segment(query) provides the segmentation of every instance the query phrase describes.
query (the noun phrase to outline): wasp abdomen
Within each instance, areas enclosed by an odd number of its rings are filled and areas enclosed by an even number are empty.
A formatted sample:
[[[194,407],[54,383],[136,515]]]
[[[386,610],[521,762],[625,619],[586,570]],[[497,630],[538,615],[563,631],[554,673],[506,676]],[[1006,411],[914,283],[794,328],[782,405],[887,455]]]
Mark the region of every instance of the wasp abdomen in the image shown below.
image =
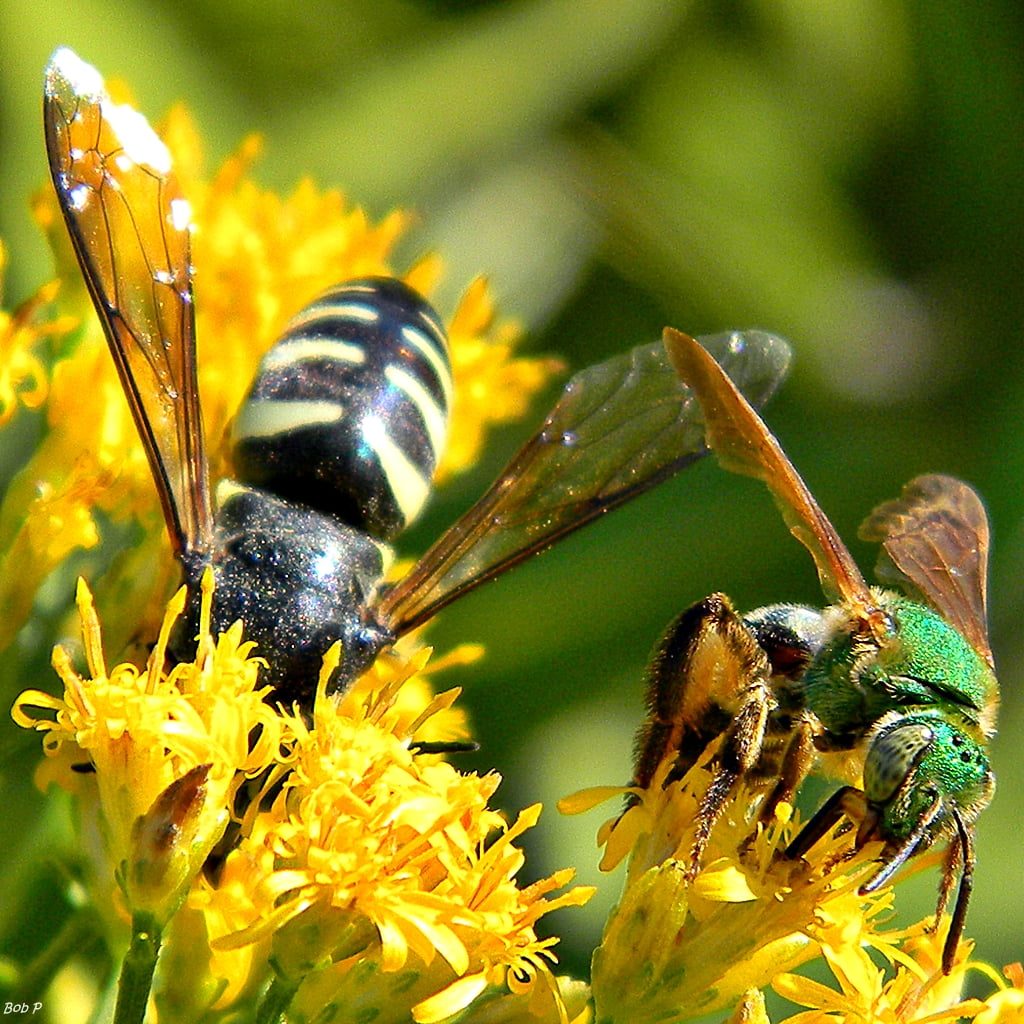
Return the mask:
[[[235,472],[241,481],[334,516],[378,538],[392,539],[416,517],[426,500],[445,439],[452,384],[446,337],[438,316],[419,294],[397,279],[369,278],[345,283],[325,293],[296,316],[264,359],[233,427]]]

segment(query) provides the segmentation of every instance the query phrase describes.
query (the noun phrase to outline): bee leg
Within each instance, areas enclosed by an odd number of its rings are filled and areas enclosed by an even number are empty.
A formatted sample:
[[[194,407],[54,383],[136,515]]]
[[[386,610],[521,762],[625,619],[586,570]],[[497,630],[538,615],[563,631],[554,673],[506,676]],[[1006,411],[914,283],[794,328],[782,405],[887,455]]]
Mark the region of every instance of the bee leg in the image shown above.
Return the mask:
[[[776,705],[770,686],[772,671],[766,653],[724,594],[713,594],[684,611],[668,628],[652,660],[647,677],[647,717],[637,736],[633,785],[638,788],[650,786],[660,766],[670,759],[672,765],[665,782],[674,782],[684,777],[696,764],[709,744],[722,738],[710,785],[702,800],[689,869],[690,878],[695,875],[713,827],[738,781],[758,764],[769,718]]]
[[[972,828],[963,821],[954,808],[953,817],[957,828],[956,840],[950,843],[941,883],[934,927],[937,928],[948,903],[956,876],[959,870],[960,880],[953,912],[943,948],[942,961],[943,975],[949,975],[954,965],[957,948],[963,935],[967,910],[973,888],[975,857]]]
[[[778,780],[762,805],[759,816],[763,822],[770,822],[774,817],[776,810],[781,803],[792,803],[797,790],[811,770],[817,752],[814,740],[814,731],[808,718],[802,716],[794,728],[794,733],[787,745],[780,764]]]
[[[845,786],[836,791],[820,808],[788,846],[783,854],[784,858],[796,860],[802,858],[844,818],[862,823],[861,831],[872,814],[862,791],[853,786]]]
[[[760,758],[770,715],[777,705],[766,677],[748,686],[742,696],[739,707],[725,736],[719,754],[719,761],[710,784],[701,801],[688,869],[690,879],[696,876],[704,852],[715,824],[739,782],[756,768]]]
[[[680,779],[692,768],[708,745],[728,728],[735,693],[723,694],[719,685],[721,674],[717,668],[728,645],[726,639],[741,623],[724,595],[715,594],[687,608],[669,626],[659,643],[647,671],[645,691],[647,713],[635,739],[633,786],[644,788],[650,784],[659,765],[668,757],[674,760],[668,782]]]
[[[642,788],[650,784],[659,765],[667,758],[675,759],[668,781],[680,780],[697,763],[709,743],[728,733],[752,680],[768,680],[771,671],[765,654],[724,594],[713,594],[684,611],[672,622],[660,642],[647,672],[646,691],[647,716],[636,737],[633,785]]]

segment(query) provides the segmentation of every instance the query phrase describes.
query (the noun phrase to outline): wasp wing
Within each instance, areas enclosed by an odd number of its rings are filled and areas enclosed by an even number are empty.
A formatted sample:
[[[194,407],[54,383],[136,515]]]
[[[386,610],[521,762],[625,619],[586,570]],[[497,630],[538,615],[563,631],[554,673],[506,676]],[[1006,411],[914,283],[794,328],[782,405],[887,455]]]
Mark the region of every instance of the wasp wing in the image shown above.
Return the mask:
[[[97,71],[64,47],[56,52],[46,68],[44,86],[44,127],[52,179],[75,252],[102,325],[151,468],[176,554],[209,548],[212,518],[196,374],[190,252],[191,213],[172,173],[170,153],[140,113],[125,105],[113,104]]]
[[[881,543],[883,548],[877,569],[880,580],[910,587],[957,629],[991,665],[993,661],[988,639],[987,616],[987,569],[989,546],[989,528],[985,507],[976,492],[965,482],[943,475],[918,476],[904,487],[900,498],[878,505],[860,528],[860,539]]]
[[[697,341],[677,331],[666,329],[665,344],[675,370],[696,395],[702,408],[708,444],[715,452],[722,466],[730,471],[754,477],[767,484],[791,531],[812,554],[826,595],[832,600],[840,600],[856,613],[867,610],[871,604],[867,586],[849,552],[777,441],[750,403],[736,386],[726,371]]]
[[[692,393],[680,385],[669,363],[663,343],[653,343],[581,371],[568,382],[561,397],[537,433],[529,439],[482,498],[431,547],[411,572],[382,597],[378,610],[380,622],[399,635],[420,624],[460,594],[549,546],[556,540],[664,480],[707,453],[698,405]],[[755,405],[768,400],[786,375],[790,359],[789,345],[777,336],[758,331],[724,333],[703,339]]]

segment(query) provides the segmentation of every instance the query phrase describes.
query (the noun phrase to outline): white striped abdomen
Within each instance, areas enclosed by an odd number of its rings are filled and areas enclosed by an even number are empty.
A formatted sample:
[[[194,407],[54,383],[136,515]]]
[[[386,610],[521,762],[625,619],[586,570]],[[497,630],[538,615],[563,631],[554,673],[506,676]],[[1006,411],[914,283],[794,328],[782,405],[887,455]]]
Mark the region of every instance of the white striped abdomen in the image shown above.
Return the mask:
[[[238,480],[331,515],[380,539],[392,539],[412,521],[425,503],[444,443],[451,392],[451,375],[444,329],[436,313],[418,293],[394,278],[368,278],[339,285],[314,301],[290,322],[283,335],[264,358],[234,426],[234,462]]]

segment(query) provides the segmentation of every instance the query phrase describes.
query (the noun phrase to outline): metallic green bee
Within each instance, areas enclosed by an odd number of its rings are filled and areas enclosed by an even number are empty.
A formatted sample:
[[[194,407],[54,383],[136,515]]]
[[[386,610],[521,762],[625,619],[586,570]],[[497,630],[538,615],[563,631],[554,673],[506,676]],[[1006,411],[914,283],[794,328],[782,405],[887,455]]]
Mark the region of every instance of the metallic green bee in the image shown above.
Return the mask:
[[[861,538],[881,542],[878,578],[898,584],[907,595],[866,585],[850,554],[771,433],[714,359],[691,338],[669,329],[664,337],[674,368],[699,399],[708,443],[725,469],[760,479],[768,486],[793,534],[811,551],[830,607],[822,610],[782,603],[739,616],[724,595],[715,594],[687,610],[668,628],[649,670],[649,716],[638,737],[635,785],[647,786],[664,756],[676,755],[672,778],[681,778],[713,738],[722,738],[711,782],[700,808],[689,871],[695,874],[716,820],[741,780],[765,792],[759,813],[766,820],[782,800],[790,801],[820,752],[849,751],[862,757],[863,789],[845,785],[827,801],[785,852],[799,858],[846,817],[857,824],[856,843],[884,842],[879,867],[861,887],[862,894],[879,888],[911,857],[938,842],[949,842],[939,897],[939,914],[945,909],[959,873],[960,883],[943,956],[943,969],[948,974],[962,933],[974,869],[973,823],[992,797],[994,782],[985,747],[995,730],[998,690],[986,628],[987,519],[980,499],[968,485],[945,476],[921,476],[907,485],[900,499],[879,506],[862,527]]]

